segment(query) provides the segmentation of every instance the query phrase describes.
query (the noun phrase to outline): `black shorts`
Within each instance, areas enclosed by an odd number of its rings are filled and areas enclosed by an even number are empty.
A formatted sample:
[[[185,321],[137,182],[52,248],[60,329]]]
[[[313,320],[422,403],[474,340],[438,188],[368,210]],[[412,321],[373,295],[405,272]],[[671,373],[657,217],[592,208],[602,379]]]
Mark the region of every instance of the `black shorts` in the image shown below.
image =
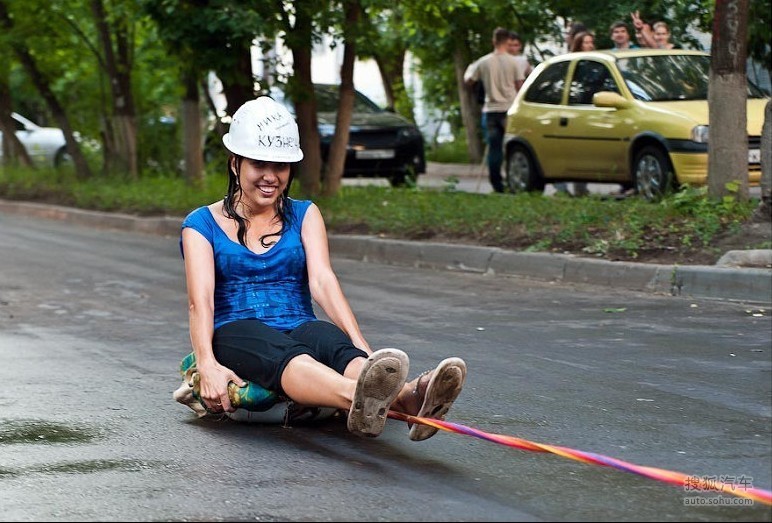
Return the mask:
[[[369,355],[353,345],[349,337],[339,328],[330,322],[317,320],[307,322],[289,332],[282,332],[268,326],[256,319],[232,321],[216,329],[213,338],[213,350],[216,360],[222,365],[234,371],[241,378],[249,381],[282,395],[281,377],[288,362],[298,355],[307,354],[324,365],[342,374],[349,363],[356,357],[365,357]]]

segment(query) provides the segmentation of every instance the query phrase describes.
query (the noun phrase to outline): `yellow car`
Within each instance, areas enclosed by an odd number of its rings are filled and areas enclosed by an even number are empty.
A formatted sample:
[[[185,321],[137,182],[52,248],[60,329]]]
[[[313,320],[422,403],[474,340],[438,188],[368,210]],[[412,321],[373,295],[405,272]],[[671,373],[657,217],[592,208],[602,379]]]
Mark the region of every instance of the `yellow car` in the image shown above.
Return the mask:
[[[509,111],[505,138],[506,184],[510,192],[543,191],[546,183],[571,181],[621,184],[648,199],[656,199],[666,192],[684,184],[702,185],[707,183],[708,146],[708,89],[710,54],[701,51],[645,49],[615,52],[605,51],[570,53],[552,58],[539,65],[528,78]],[[760,182],[760,138],[767,98],[761,90],[749,83],[747,108],[749,184],[756,185]]]

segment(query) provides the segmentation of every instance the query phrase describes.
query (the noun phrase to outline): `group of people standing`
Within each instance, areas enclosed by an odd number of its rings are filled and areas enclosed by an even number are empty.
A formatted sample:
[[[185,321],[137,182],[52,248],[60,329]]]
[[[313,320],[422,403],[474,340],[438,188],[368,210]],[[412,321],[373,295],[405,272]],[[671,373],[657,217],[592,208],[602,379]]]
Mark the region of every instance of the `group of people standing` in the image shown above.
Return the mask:
[[[504,192],[504,185],[501,173],[504,158],[503,143],[506,126],[507,113],[525,79],[532,70],[532,66],[522,53],[523,43],[518,34],[498,26],[493,32],[493,51],[483,56],[468,66],[464,74],[464,81],[469,86],[478,86],[485,95],[478,98],[482,106],[482,128],[486,143],[486,158],[490,184],[495,192]],[[639,11],[630,13],[638,44],[632,43],[627,24],[621,20],[613,22],[609,29],[609,36],[613,44],[612,51],[643,47],[667,49],[679,48],[670,39],[670,29],[664,21],[658,21],[652,25],[641,18]],[[565,34],[566,49],[571,53],[596,50],[594,33],[582,23],[576,21],[571,23]],[[575,182],[573,196],[584,196],[589,194],[586,183]],[[556,191],[571,195],[566,183],[555,183]]]
[[[663,49],[678,49],[680,47],[671,41],[671,33],[668,24],[663,21],[657,21],[653,25],[641,18],[639,11],[631,12],[631,18],[635,33],[637,44],[632,41],[627,25],[624,21],[620,20],[613,22],[610,27],[610,37],[615,46],[611,50],[618,50],[633,49],[642,47],[646,48]]]

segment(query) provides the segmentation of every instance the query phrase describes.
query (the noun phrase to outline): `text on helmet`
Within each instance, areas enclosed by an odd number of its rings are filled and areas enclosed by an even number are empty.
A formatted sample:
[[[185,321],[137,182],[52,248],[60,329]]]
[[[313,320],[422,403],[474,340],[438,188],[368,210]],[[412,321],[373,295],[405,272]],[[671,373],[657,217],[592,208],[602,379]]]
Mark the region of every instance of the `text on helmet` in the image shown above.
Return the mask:
[[[281,112],[277,112],[265,116],[262,120],[255,122],[255,124],[259,131],[263,131],[265,127],[273,123],[280,122],[286,119],[285,115]]]
[[[270,148],[291,148],[293,149],[299,147],[298,141],[293,137],[277,135],[257,135],[256,139],[259,146]]]

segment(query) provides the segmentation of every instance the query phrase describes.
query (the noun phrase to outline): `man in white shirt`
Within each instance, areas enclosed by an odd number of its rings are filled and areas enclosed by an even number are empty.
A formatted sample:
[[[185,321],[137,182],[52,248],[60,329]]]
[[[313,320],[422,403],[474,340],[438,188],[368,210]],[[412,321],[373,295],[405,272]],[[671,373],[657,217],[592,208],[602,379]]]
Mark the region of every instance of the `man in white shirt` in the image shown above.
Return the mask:
[[[486,120],[486,136],[488,147],[488,158],[489,179],[494,192],[504,192],[501,170],[503,162],[503,141],[506,124],[507,111],[514,101],[516,95],[524,80],[524,73],[516,57],[509,53],[510,31],[500,27],[493,31],[493,52],[485,55],[470,65],[464,75],[465,82],[470,86],[476,81],[482,81],[485,91],[485,102],[482,109]]]

